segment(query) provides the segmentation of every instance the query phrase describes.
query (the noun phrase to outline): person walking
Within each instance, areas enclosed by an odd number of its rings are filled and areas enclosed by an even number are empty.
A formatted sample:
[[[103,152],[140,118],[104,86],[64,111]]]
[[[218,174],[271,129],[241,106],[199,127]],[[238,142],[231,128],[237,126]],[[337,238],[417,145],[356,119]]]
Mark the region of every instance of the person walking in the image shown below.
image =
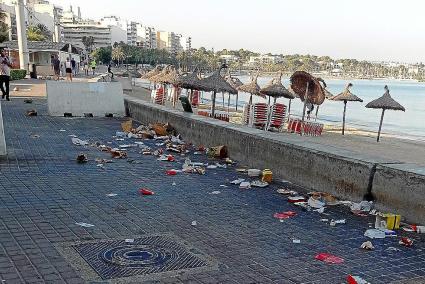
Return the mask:
[[[92,74],[95,75],[96,65],[96,61],[93,59],[91,62],[91,64]]]
[[[53,55],[52,54],[51,61],[52,68],[54,72],[54,80],[59,80],[60,74],[61,65],[60,61],[57,56]]]
[[[107,68],[108,74],[111,74],[111,81],[114,77],[114,74],[111,70],[112,66],[110,62],[108,65],[108,70]]]
[[[84,72],[85,76],[88,76],[89,70],[89,66],[87,60],[84,60],[83,65]]]
[[[1,50],[0,51],[0,86],[2,93],[2,99],[6,98],[7,101],[10,101],[9,95],[10,79],[10,68],[12,67],[10,59],[6,55],[5,50],[3,49]]]
[[[72,82],[72,65],[68,56],[67,59],[65,63],[66,80]]]
[[[75,77],[76,73],[76,62],[74,58],[73,59],[72,57],[71,62],[72,73]]]

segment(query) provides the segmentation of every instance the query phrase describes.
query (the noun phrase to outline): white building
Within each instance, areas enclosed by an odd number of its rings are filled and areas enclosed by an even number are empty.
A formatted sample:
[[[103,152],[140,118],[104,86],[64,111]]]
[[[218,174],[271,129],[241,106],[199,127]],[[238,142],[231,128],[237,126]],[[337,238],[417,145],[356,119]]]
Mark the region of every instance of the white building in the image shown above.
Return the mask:
[[[137,24],[139,23],[132,21],[131,21],[127,23],[127,43],[130,45],[136,45],[137,39]]]
[[[180,36],[176,34],[173,32],[162,31],[158,31],[157,34],[157,48],[160,49],[165,49],[170,52],[170,53],[175,54],[180,50],[181,50],[180,45]]]
[[[62,16],[63,10],[61,7],[51,4],[47,1],[40,0],[36,1],[28,1],[27,10],[27,24],[35,26],[39,24],[42,24],[46,26],[52,34],[52,39],[49,39],[55,42],[63,42],[63,35],[62,28],[60,24],[60,19]]]
[[[180,45],[180,49],[184,51],[190,51],[191,49],[191,37],[184,37],[181,35],[179,35],[180,39],[179,37]]]
[[[136,41],[136,45],[144,48],[151,49],[156,49],[157,47],[157,35],[156,31],[154,27],[143,26],[142,24],[138,23],[137,26]]]
[[[122,42],[126,43],[128,42],[127,33],[127,21],[120,18],[116,16],[106,16],[108,17],[104,17],[100,20],[100,24],[105,27],[109,27],[111,31],[111,41],[113,45],[116,41],[118,43]]]
[[[239,59],[239,57],[235,55],[229,55],[225,54],[227,55],[220,55],[220,59],[222,59],[226,64],[238,61]]]
[[[4,0],[0,0],[0,9],[4,12],[5,16],[4,22],[8,25],[9,29],[9,40],[17,40],[17,28],[16,21],[15,8],[13,4],[11,3],[5,2]]]
[[[282,56],[274,55],[262,55],[258,56],[250,56],[250,58],[248,64],[251,66],[255,66],[259,64],[275,64],[283,62],[283,58]]]

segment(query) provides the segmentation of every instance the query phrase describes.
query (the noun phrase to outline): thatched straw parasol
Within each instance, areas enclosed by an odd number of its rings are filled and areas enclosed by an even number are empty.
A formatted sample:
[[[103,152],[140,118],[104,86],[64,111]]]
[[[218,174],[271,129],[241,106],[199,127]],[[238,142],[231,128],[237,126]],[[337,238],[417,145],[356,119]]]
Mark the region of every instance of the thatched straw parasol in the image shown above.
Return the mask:
[[[322,79],[313,77],[312,75],[304,71],[297,71],[290,77],[291,86],[292,90],[297,94],[304,103],[303,113],[302,120],[304,121],[305,116],[306,104],[311,103],[317,105],[321,105],[325,98],[325,94],[322,86],[319,82],[324,82]]]
[[[272,79],[264,88],[260,89],[260,93],[274,98],[275,103],[276,99],[280,97],[284,97],[289,99],[293,99],[296,97],[284,87],[281,81],[282,76],[282,72],[280,72],[277,78]]]
[[[161,72],[156,75],[149,78],[150,81],[154,83],[167,83],[166,81],[166,77],[167,77],[171,70],[171,68],[170,66],[166,66]]]
[[[353,85],[350,83],[349,82],[343,92],[331,98],[331,100],[338,101],[343,101],[344,103],[343,120],[342,135],[344,135],[345,131],[345,125],[346,109],[347,103],[348,101],[352,101],[363,102],[363,100],[358,97],[350,92],[350,89]]]
[[[265,98],[265,96],[264,95],[260,93],[260,88],[258,84],[257,83],[258,74],[256,74],[253,78],[252,76],[251,82],[243,85],[237,88],[240,91],[247,92],[245,93],[250,93],[250,97],[249,102],[250,106],[252,103],[252,96],[255,95]]]
[[[405,111],[405,108],[391,97],[389,91],[389,89],[386,84],[384,88],[385,89],[385,93],[379,98],[370,102],[366,105],[366,108],[369,108],[382,109],[382,111],[379,128],[377,139],[377,142],[379,142],[380,136],[383,120],[385,110],[389,109],[390,110],[398,110]]]
[[[161,70],[159,66],[157,66],[152,70],[141,76],[143,77],[140,78],[145,79],[149,79],[149,78],[158,74],[162,71]]]
[[[175,107],[178,95],[179,94],[178,87],[177,87],[181,80],[182,76],[174,67],[171,67],[171,71],[166,75],[165,75],[163,80],[167,83],[173,85],[172,92],[172,101],[173,107]]]
[[[205,90],[205,86],[204,85],[201,81],[198,76],[198,70],[196,69],[191,73],[189,73],[181,77],[177,85],[182,88],[188,89],[191,90]]]
[[[213,118],[215,114],[215,106],[216,94],[217,92],[233,94],[237,94],[238,90],[233,87],[222,77],[220,73],[222,69],[227,67],[224,63],[220,68],[211,75],[205,79],[201,80],[201,83],[205,86],[205,90],[207,91],[211,91],[213,92],[212,99],[212,105],[211,114]]]

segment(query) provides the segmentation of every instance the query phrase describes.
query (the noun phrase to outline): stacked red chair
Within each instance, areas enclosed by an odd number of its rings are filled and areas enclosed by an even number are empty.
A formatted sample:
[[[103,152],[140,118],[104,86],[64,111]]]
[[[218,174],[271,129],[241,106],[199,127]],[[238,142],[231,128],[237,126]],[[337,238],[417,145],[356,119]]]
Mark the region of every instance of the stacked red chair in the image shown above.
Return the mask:
[[[289,119],[288,124],[288,131],[294,133],[312,136],[319,136],[322,134],[323,128],[324,125],[320,123],[317,123],[309,121],[305,121],[303,122],[299,119]]]
[[[275,103],[277,104],[272,105],[271,108],[271,114],[269,126],[270,127],[280,128],[284,123],[286,115],[286,111],[287,107],[283,104]]]
[[[255,126],[253,127],[258,127],[262,128],[263,127],[267,124],[268,116],[268,105],[265,103],[256,103],[251,106],[250,115],[250,125]]]
[[[165,101],[165,98],[164,89],[162,86],[160,87],[156,90],[155,99],[155,101],[153,101],[157,104],[164,105]]]
[[[194,90],[192,93],[191,103],[192,107],[198,107],[199,105],[200,92],[198,90]]]

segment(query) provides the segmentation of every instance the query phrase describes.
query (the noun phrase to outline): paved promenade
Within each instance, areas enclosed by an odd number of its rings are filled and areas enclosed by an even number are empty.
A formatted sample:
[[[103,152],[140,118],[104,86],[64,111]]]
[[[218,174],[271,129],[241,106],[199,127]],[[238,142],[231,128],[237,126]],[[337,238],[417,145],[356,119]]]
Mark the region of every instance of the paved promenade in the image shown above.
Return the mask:
[[[165,170],[173,168],[180,169],[185,157],[176,156],[177,162],[162,162],[151,156],[141,155],[136,147],[129,147],[127,159],[116,159],[100,168],[94,158],[110,158],[109,154],[99,151],[96,147],[72,145],[70,134],[91,142],[115,146],[135,143],[134,138],[117,141],[113,138],[123,119],[107,118],[56,118],[47,116],[45,99],[34,100],[33,104],[25,104],[22,99],[14,98],[11,103],[2,102],[8,156],[0,161],[0,283],[104,283],[113,282],[117,271],[105,271],[100,268],[104,263],[93,264],[92,269],[80,255],[88,259],[98,256],[108,258],[110,254],[102,254],[95,249],[83,249],[76,253],[77,247],[69,247],[76,242],[104,242],[108,240],[140,239],[156,240],[158,235],[166,240],[161,243],[177,243],[182,245],[170,245],[170,251],[141,254],[128,253],[127,257],[136,260],[144,260],[157,253],[159,259],[175,258],[176,265],[167,272],[150,274],[136,279],[135,283],[206,283],[345,283],[348,274],[358,275],[373,283],[425,283],[425,235],[399,231],[399,237],[372,240],[375,250],[366,252],[358,247],[368,239],[362,235],[374,221],[374,216],[362,217],[351,214],[345,205],[326,208],[326,215],[304,210],[287,202],[286,197],[275,192],[283,186],[303,191],[292,185],[276,183],[264,189],[241,190],[228,182],[244,176],[236,172],[234,166],[227,169],[207,169],[205,175],[179,173],[174,176],[165,176]],[[316,255],[323,252],[330,253],[344,259],[342,264],[327,264],[315,259]],[[273,217],[275,212],[294,211],[297,215],[282,222]],[[414,245],[408,248],[398,244],[401,235],[414,239]],[[323,219],[346,219],[348,223],[330,227]],[[154,196],[140,196],[138,191],[141,186],[155,191]],[[79,153],[85,153],[90,161],[80,165],[74,160]],[[195,258],[202,269],[190,268],[185,258]],[[188,154],[193,161],[209,162],[205,156]],[[25,111],[32,108],[37,109],[39,116],[27,118]],[[145,144],[155,148],[158,141],[145,140]],[[80,227],[77,222],[92,223],[94,227]],[[104,272],[103,280],[95,270]],[[292,239],[299,239],[301,243],[294,243]]]

